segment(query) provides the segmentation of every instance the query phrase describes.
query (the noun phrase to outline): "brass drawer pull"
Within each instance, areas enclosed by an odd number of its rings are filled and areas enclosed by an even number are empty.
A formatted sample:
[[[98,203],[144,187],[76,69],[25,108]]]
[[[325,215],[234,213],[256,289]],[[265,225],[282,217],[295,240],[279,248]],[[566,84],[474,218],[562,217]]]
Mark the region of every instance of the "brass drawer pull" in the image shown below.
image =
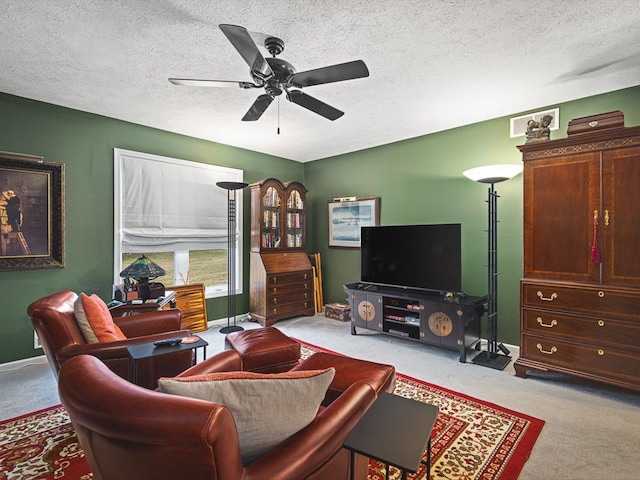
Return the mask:
[[[598,320],[597,325],[601,327],[603,327],[605,324],[606,323],[602,320]]]
[[[605,292],[603,291],[598,291],[597,295],[599,296],[597,297],[604,298],[605,296]]]
[[[544,297],[544,295],[540,290],[539,292],[538,290],[537,295],[541,300],[546,301],[552,301],[558,297],[557,293],[552,293],[550,297]]]
[[[551,355],[557,352],[557,348],[554,346],[552,346],[550,351],[548,351],[544,350],[541,344],[539,342],[536,346],[540,352],[549,355]]]
[[[537,317],[537,322],[538,322],[540,326],[547,328],[552,328],[558,324],[557,320],[555,319],[554,319],[548,324],[543,323],[543,319],[541,317]]]
[[[277,304],[277,298],[273,298],[273,303],[276,304]]]
[[[605,350],[600,349],[599,348],[597,352],[599,356],[603,356],[605,352],[603,351]]]

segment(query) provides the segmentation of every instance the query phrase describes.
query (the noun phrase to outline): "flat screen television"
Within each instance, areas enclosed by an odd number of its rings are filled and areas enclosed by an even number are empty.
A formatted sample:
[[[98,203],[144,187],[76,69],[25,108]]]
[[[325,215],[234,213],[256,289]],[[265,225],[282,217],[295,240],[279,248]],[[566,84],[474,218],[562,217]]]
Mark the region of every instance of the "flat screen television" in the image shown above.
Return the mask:
[[[436,292],[462,292],[461,243],[461,224],[433,224],[429,225],[378,226],[361,228],[361,281],[372,284],[426,290]]]

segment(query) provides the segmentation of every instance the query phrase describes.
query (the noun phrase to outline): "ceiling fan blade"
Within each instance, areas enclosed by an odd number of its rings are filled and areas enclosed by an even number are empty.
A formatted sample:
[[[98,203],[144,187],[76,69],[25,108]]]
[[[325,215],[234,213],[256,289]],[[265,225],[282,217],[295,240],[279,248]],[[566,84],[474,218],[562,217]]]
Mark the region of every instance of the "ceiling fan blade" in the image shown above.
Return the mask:
[[[274,75],[273,71],[258,49],[246,28],[239,26],[224,24],[219,25],[221,30],[251,68],[251,73],[261,79],[266,79]]]
[[[250,108],[242,119],[242,121],[255,121],[259,119],[267,108],[273,102],[273,97],[266,94],[264,94],[259,96]]]
[[[293,75],[290,80],[291,84],[297,87],[303,87],[342,81],[359,78],[368,77],[369,73],[367,66],[362,60],[357,60],[351,62],[300,72]]]
[[[291,91],[287,91],[287,98],[291,101],[328,119],[333,121],[341,117],[345,113],[325,103],[298,90],[293,90]]]
[[[176,85],[204,87],[239,88],[247,89],[260,87],[250,82],[236,81],[204,80],[190,79],[168,78],[169,82]]]

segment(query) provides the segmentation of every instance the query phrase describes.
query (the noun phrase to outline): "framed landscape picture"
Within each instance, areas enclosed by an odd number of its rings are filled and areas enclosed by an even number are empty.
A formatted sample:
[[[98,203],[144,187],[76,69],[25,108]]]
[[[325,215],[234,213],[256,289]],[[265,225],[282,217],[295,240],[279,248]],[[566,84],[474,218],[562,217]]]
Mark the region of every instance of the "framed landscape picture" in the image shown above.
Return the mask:
[[[333,201],[329,201],[328,206],[329,232],[329,247],[346,248],[360,248],[361,244],[361,238],[360,229],[364,226],[375,226],[379,225],[379,197],[363,197],[353,200]]]
[[[64,266],[64,165],[59,163],[45,162],[42,157],[0,151],[0,271],[55,268]]]

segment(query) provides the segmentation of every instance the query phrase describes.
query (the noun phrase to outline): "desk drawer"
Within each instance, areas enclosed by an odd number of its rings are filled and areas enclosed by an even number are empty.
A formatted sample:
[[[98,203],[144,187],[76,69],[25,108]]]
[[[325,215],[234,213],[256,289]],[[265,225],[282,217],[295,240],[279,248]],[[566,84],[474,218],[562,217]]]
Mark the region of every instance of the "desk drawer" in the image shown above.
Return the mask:
[[[295,313],[301,315],[313,315],[314,304],[313,300],[304,301],[298,302],[282,305],[271,305],[271,304],[267,306],[267,317],[275,317],[290,316],[290,314]]]
[[[268,306],[273,306],[284,305],[292,303],[300,303],[309,300],[313,301],[313,293],[309,291],[297,291],[292,293],[284,294],[285,293],[276,295],[268,294],[267,298],[267,302]]]
[[[295,293],[303,291],[304,292],[308,292],[312,294],[313,290],[312,288],[313,286],[311,281],[304,282],[292,284],[278,284],[277,286],[273,285],[267,287],[267,295],[271,296],[276,295],[281,295]]]
[[[523,334],[522,356],[531,360],[567,369],[608,378],[613,377],[624,380],[640,381],[640,359],[638,355],[631,352],[616,349],[594,342],[594,344],[582,344],[556,339],[551,339],[535,335]]]
[[[522,282],[521,300],[523,307],[532,307],[550,309],[556,311],[567,310],[571,311],[588,312],[592,315],[601,314],[608,316],[627,317],[637,318],[640,311],[640,296],[638,292],[633,290],[615,289],[603,286],[571,285],[548,283],[536,283]]]
[[[554,337],[560,337],[585,342],[592,342],[605,343],[622,346],[640,350],[640,322],[622,321],[608,318],[603,316],[597,317],[578,315],[539,309],[523,308],[522,312],[523,316],[522,325],[524,333]]]
[[[291,273],[271,274],[267,275],[267,287],[271,287],[275,286],[291,284],[300,284],[306,282],[313,282],[312,270],[302,271]]]

